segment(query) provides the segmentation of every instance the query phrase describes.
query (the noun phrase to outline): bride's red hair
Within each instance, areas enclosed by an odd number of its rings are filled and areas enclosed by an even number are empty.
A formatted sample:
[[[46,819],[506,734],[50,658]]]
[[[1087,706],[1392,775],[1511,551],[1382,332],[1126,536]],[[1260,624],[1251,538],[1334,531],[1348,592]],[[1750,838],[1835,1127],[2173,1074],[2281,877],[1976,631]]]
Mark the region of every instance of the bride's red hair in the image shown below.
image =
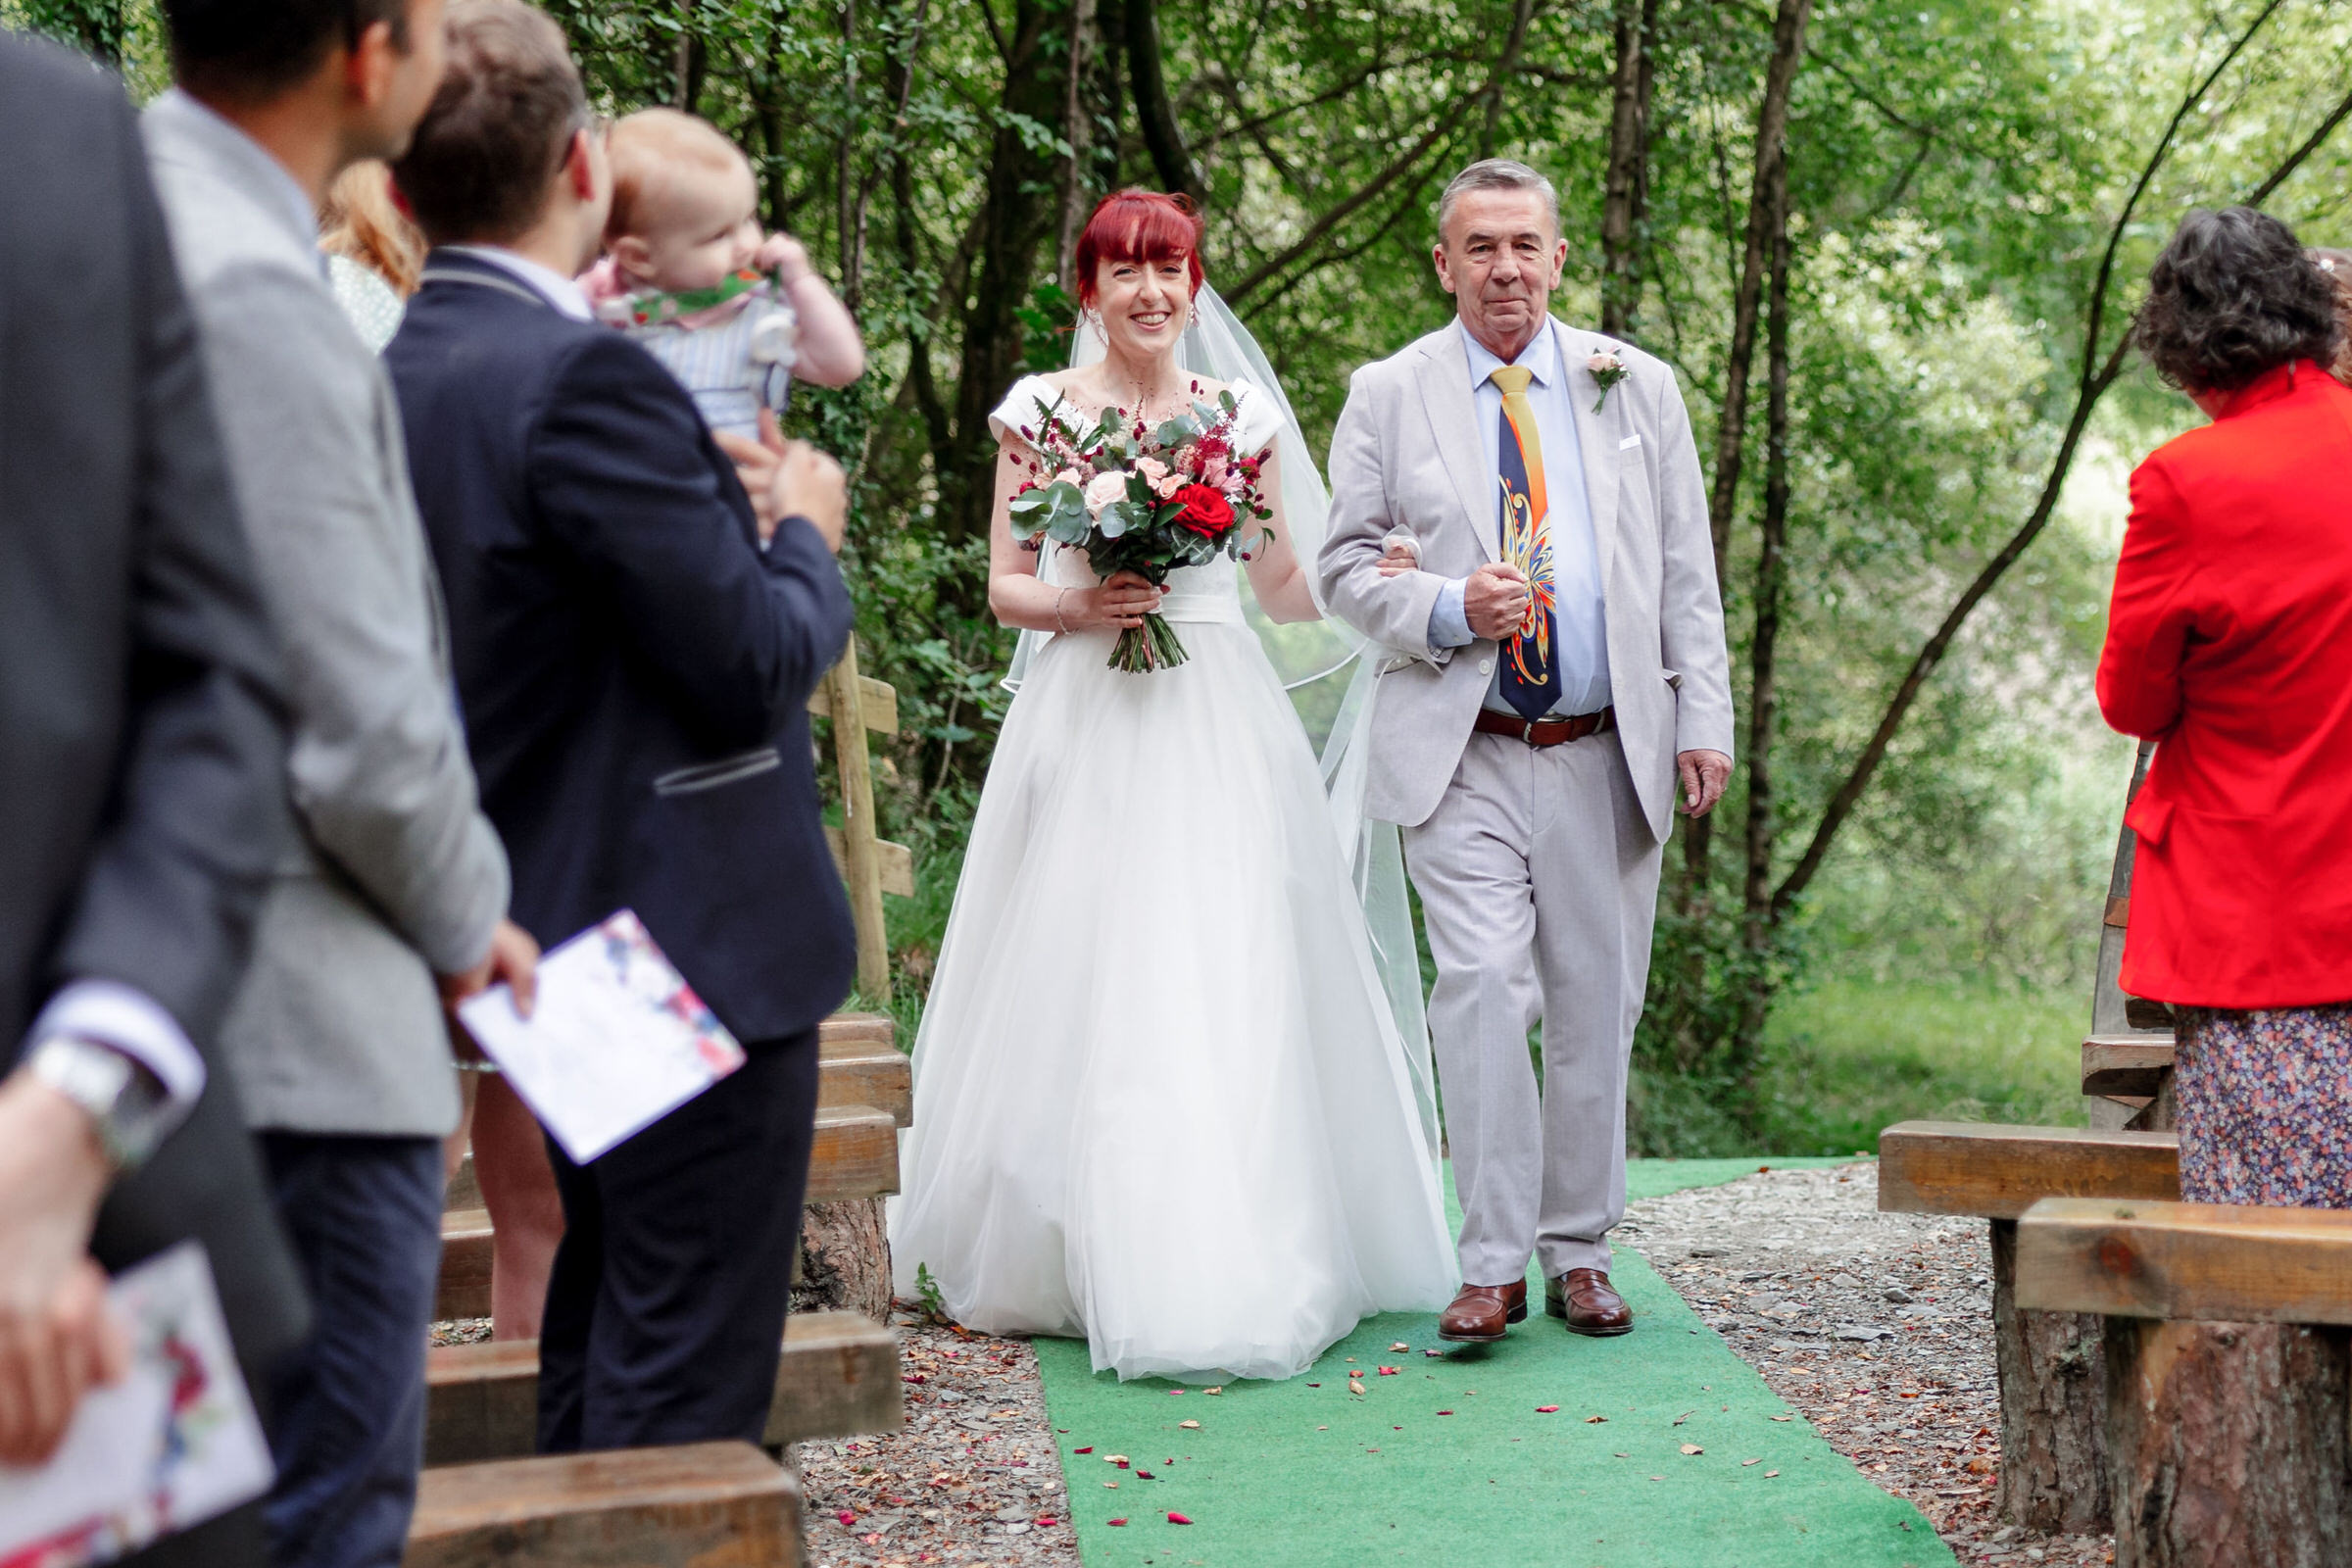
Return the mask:
[[[1181,259],[1187,264],[1191,293],[1197,294],[1205,277],[1199,251],[1204,226],[1189,197],[1129,188],[1103,198],[1079,235],[1072,263],[1080,306],[1090,307],[1096,302],[1099,268],[1105,261],[1145,264]]]

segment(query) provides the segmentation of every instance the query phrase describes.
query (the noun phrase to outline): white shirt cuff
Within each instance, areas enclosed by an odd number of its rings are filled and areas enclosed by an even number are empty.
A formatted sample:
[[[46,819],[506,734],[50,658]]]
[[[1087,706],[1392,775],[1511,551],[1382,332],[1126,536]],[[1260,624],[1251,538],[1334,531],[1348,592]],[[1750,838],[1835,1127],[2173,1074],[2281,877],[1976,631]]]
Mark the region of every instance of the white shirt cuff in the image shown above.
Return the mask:
[[[1428,627],[1428,641],[1433,648],[1449,648],[1465,646],[1476,640],[1468,624],[1464,605],[1466,579],[1454,578],[1443,584],[1432,606]]]
[[[163,1085],[167,1098],[167,1126],[175,1125],[195,1104],[206,1084],[205,1062],[172,1015],[145,994],[128,985],[112,980],[78,980],[58,991],[34,1022],[27,1039],[33,1043],[50,1036],[70,1036],[119,1051],[148,1069]]]

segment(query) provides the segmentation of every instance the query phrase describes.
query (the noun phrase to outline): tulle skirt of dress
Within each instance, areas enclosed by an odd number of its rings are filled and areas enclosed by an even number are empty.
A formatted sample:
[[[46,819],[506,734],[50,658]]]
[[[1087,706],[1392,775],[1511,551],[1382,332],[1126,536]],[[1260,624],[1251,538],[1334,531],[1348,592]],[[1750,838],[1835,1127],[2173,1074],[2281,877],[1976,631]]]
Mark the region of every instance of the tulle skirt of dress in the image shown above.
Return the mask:
[[[1290,1377],[1373,1311],[1443,1307],[1457,1279],[1439,1190],[1309,744],[1252,632],[1238,623],[1177,623],[1190,662],[1140,676],[1104,668],[1109,632],[1058,637],[1036,658],[1003,729],[979,808],[914,1056],[915,1099],[892,1245],[902,1295],[926,1266],[956,1319],[981,1331],[1085,1337],[1098,1371],[1202,1379]]]

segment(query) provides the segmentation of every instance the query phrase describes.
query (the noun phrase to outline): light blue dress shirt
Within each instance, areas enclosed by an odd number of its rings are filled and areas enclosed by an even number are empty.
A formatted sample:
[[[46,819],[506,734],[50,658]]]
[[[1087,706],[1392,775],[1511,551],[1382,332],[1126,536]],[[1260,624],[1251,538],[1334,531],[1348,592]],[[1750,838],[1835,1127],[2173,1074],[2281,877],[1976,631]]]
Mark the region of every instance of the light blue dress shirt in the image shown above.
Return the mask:
[[[1555,662],[1561,681],[1557,713],[1572,715],[1599,710],[1611,703],[1602,594],[1573,399],[1568,391],[1555,329],[1547,322],[1512,362],[1533,372],[1529,393],[1543,449],[1555,591]],[[1488,475],[1497,474],[1502,393],[1488,377],[1502,362],[1456,321],[1464,343]],[[1466,579],[1450,579],[1442,588],[1430,614],[1429,637],[1432,647],[1462,647],[1477,640],[1467,623],[1464,602]],[[1500,693],[1499,661],[1484,706],[1517,715]],[[1481,526],[1498,529],[1498,501]]]

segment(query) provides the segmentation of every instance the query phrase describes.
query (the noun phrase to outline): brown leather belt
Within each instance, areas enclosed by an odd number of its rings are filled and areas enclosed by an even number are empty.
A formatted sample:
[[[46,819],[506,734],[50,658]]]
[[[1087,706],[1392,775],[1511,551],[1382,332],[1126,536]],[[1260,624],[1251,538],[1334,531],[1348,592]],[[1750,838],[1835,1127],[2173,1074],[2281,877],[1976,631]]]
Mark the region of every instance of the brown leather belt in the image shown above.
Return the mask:
[[[1514,737],[1532,747],[1546,748],[1580,740],[1615,728],[1614,710],[1612,706],[1590,713],[1532,721],[1483,708],[1477,713],[1474,727],[1477,732]]]

